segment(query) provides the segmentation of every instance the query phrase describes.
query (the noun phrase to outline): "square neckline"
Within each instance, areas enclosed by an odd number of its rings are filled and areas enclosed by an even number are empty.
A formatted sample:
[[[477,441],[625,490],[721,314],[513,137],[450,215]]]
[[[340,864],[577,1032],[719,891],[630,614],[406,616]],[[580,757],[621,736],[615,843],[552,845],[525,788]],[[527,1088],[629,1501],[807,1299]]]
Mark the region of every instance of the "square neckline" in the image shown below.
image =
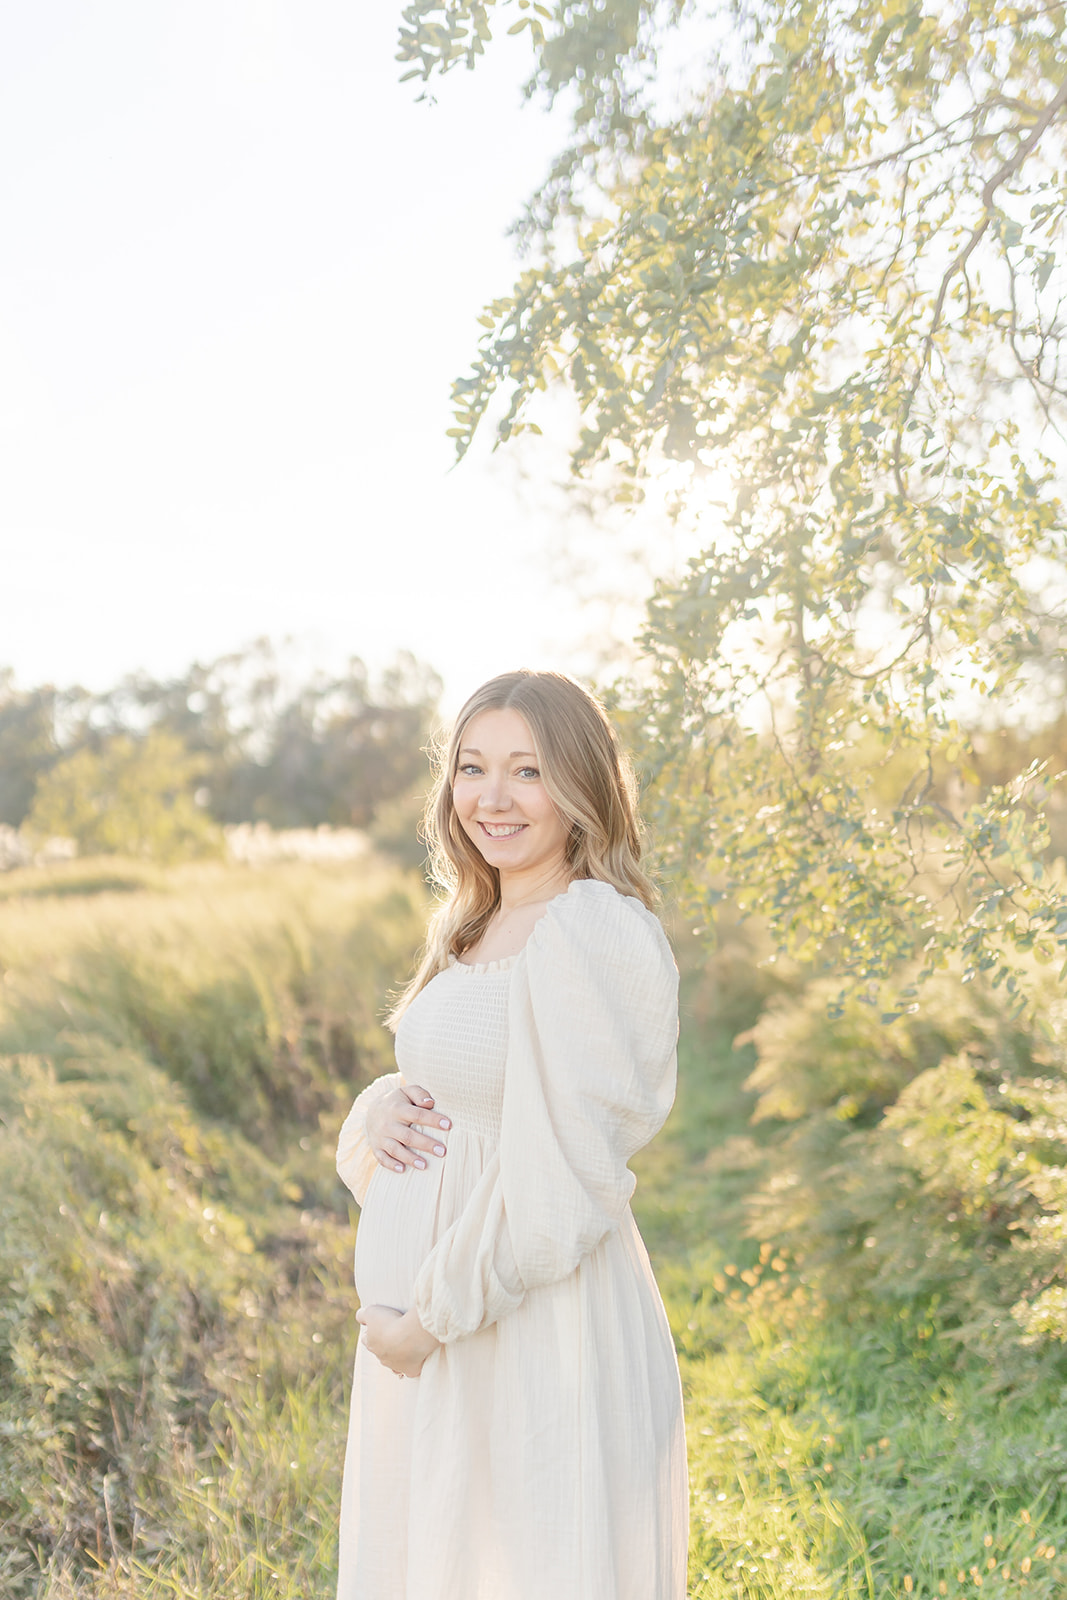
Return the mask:
[[[512,955],[489,962],[468,963],[463,961],[453,953],[448,954],[448,969],[458,968],[473,975],[484,975],[510,970],[526,951],[538,927],[555,904],[566,899],[576,885],[603,881],[598,879],[572,878],[565,890],[561,891],[546,902],[544,910],[534,923],[522,947]]]

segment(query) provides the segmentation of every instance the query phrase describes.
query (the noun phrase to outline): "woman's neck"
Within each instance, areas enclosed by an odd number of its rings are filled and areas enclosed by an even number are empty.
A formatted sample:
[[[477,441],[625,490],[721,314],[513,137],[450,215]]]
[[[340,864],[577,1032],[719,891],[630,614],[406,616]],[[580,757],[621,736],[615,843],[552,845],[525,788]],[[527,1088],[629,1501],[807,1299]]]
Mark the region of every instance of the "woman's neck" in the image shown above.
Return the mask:
[[[570,874],[565,865],[548,868],[533,869],[528,872],[500,873],[500,916],[506,916],[524,906],[545,902],[566,891],[571,880]]]

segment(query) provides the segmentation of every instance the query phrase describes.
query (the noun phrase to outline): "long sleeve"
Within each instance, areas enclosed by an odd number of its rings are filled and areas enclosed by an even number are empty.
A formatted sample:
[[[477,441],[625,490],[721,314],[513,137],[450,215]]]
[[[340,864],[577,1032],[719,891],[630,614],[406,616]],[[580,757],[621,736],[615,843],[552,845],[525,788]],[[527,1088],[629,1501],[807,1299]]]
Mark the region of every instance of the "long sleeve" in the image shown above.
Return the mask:
[[[377,1161],[368,1142],[366,1132],[366,1114],[372,1106],[403,1081],[400,1072],[379,1076],[356,1099],[339,1133],[336,1161],[338,1174],[362,1207]]]
[[[509,997],[509,1028],[499,1153],[489,1164],[463,1211],[426,1258],[415,1284],[414,1308],[425,1328],[444,1343],[472,1334],[513,1310],[530,1290],[566,1278],[623,1218],[636,1182],[626,1163],[659,1130],[674,1096],[677,1030],[677,971],[661,925],[640,903],[595,880],[582,880],[556,901],[536,925],[514,972]]]

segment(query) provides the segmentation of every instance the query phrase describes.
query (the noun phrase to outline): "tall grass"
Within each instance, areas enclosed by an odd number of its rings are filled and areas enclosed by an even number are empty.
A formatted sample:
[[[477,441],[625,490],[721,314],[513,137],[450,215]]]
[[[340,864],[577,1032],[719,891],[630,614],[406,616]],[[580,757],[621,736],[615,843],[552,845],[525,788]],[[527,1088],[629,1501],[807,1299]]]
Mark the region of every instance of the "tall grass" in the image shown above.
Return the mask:
[[[22,896],[11,874],[0,913],[0,1589],[4,1595],[305,1596],[330,1593],[348,1374],[355,1346],[350,1266],[352,1216],[331,1164],[337,1127],[358,1087],[389,1065],[390,1041],[378,1021],[386,991],[406,973],[422,922],[421,887],[370,861],[338,870],[290,866],[259,874],[212,865],[97,887],[86,864],[78,864],[79,894],[68,893],[73,872],[27,873]]]

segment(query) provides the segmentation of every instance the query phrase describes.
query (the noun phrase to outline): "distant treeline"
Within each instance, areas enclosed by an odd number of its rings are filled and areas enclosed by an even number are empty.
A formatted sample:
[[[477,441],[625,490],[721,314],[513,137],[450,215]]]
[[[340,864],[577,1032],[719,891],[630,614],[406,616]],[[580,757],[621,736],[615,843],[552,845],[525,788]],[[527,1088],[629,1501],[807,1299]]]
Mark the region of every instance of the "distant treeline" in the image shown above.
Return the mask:
[[[277,827],[336,825],[367,827],[381,806],[407,793],[426,768],[421,750],[430,732],[441,686],[437,673],[406,652],[377,677],[355,656],[340,674],[295,669],[286,649],[261,639],[243,649],[164,680],[136,672],[100,694],[78,687],[17,687],[12,672],[0,669],[0,822],[19,827],[30,815],[44,779],[82,752],[101,756],[118,741],[126,748],[164,734],[167,746],[187,753],[198,806],[218,824],[263,820]]]

